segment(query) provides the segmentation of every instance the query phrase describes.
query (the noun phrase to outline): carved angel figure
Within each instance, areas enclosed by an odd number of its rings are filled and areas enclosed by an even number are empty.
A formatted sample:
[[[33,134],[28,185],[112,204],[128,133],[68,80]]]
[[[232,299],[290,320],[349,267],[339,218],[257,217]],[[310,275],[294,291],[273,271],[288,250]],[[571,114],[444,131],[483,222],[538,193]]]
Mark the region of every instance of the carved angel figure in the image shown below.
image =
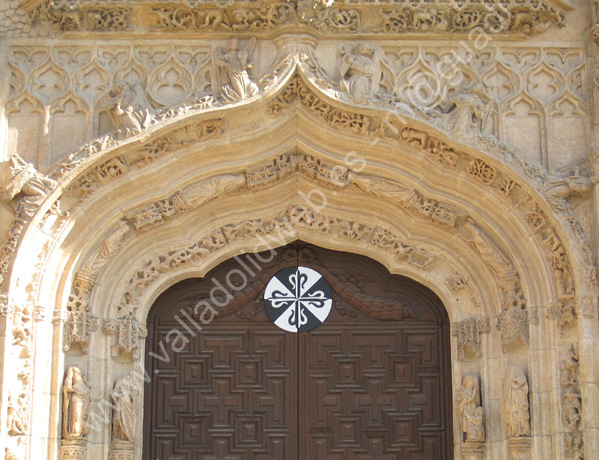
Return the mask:
[[[130,375],[128,375],[116,381],[112,394],[114,403],[113,410],[113,436],[115,440],[120,440],[133,442],[135,435],[137,418],[136,417],[136,411],[137,397],[138,393],[136,384]]]
[[[351,100],[357,104],[365,105],[371,102],[372,96],[376,91],[374,82],[375,72],[374,50],[370,45],[363,43],[359,43],[352,47],[345,47],[341,49],[342,60],[340,68],[341,79],[339,85],[341,91],[347,95]]]
[[[485,433],[483,417],[483,410],[481,406],[479,383],[478,378],[474,376],[468,376],[463,379],[458,408],[459,416],[464,437],[464,441],[469,442],[484,442],[485,438]]]
[[[91,388],[84,379],[80,369],[75,365],[68,369],[63,388],[63,439],[80,439],[89,433],[89,419],[90,405],[91,401],[90,396]]]
[[[529,389],[526,376],[521,368],[511,367],[508,373],[508,379],[506,383],[507,389],[506,413],[507,419],[507,432],[509,437],[521,437],[530,435],[530,424],[529,403],[528,399],[529,393]]]
[[[250,57],[255,47],[256,39],[254,37],[249,40],[245,49],[240,49],[239,40],[235,39],[229,40],[226,49],[220,49],[215,57],[216,65],[223,70],[224,83],[222,89],[223,99],[229,102],[238,102],[254,96],[258,94],[258,87],[250,78],[248,71],[252,69],[252,64],[250,64]]]
[[[484,131],[486,121],[490,107],[490,101],[485,102],[486,97],[483,88],[480,84],[476,84],[460,93],[451,96],[448,101],[449,109],[447,122],[447,129],[457,137],[462,139],[479,135]]]
[[[468,221],[464,226],[470,231],[471,235],[468,241],[483,258],[485,261],[495,273],[508,277],[514,275],[514,268],[504,255],[499,252],[499,251],[486,235],[472,222]]]
[[[111,257],[115,255],[121,247],[124,238],[131,228],[126,221],[121,221],[117,230],[116,230],[107,237],[102,244],[84,265],[81,271],[88,276],[97,275],[109,261]]]
[[[134,85],[124,82],[115,85],[114,89],[108,93],[106,103],[109,108],[109,115],[114,126],[117,131],[125,135],[137,134],[150,125],[152,121],[152,116],[149,109],[149,103],[145,97],[141,88],[136,88]]]
[[[19,214],[32,215],[45,198],[56,185],[55,181],[39,173],[32,164],[26,162],[17,154],[12,154],[8,160],[2,163],[0,171],[1,182],[0,183],[0,190],[4,199],[10,204],[16,198],[20,198],[16,206],[16,212]]]

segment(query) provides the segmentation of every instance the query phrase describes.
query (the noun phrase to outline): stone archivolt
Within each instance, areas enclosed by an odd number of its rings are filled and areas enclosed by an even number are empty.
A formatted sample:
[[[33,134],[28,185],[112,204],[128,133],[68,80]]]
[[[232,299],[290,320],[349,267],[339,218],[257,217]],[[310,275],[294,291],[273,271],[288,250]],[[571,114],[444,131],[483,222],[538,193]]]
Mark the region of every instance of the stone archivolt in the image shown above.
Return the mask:
[[[583,235],[567,204],[573,194],[588,193],[575,180],[564,181],[568,191],[553,183],[550,195],[562,198],[557,206],[540,193],[545,176],[507,147],[497,142],[478,137],[478,147],[484,141],[488,155],[481,155],[474,146],[457,142],[433,124],[428,124],[417,117],[387,120],[379,109],[370,107],[360,110],[350,104],[342,104],[320,92],[319,86],[306,77],[291,78],[293,65],[284,65],[267,82],[257,86],[273,95],[260,106],[272,115],[298,112],[303,119],[314,121],[329,130],[357,137],[375,137],[388,145],[396,145],[428,162],[431,169],[450,172],[474,187],[485,188],[509,207],[509,217],[519,216],[544,250],[547,263],[554,275],[555,296],[568,308],[580,292],[587,293],[594,288],[593,265],[587,254]],[[196,208],[208,205],[215,198],[237,193],[255,193],[264,188],[278,185],[294,174],[307,177],[330,191],[360,192],[401,208],[417,219],[423,219],[469,244],[487,266],[503,296],[497,325],[506,346],[517,340],[526,344],[530,337],[529,324],[537,322],[534,311],[525,307],[521,275],[497,235],[486,233],[458,204],[427,196],[427,192],[386,177],[359,173],[331,160],[310,155],[282,155],[262,164],[244,164],[246,170],[200,179],[159,200],[143,203],[126,211],[116,229],[101,241],[89,242],[87,248],[97,245],[75,274],[73,294],[69,301],[65,345],[79,344],[84,348],[90,344],[90,332],[95,326],[92,290],[108,264],[124,246],[135,230],[138,236]],[[303,213],[291,205],[276,215],[226,223],[206,230],[198,241],[147,258],[131,272],[122,289],[116,320],[105,320],[103,327],[104,333],[116,335],[113,354],[128,353],[136,355],[145,332],[137,310],[139,298],[162,277],[183,268],[204,266],[225,254],[231,255],[231,248],[251,244],[258,235],[277,235],[293,221],[308,229],[307,233],[340,242],[340,246],[359,246],[370,248],[395,264],[429,277],[433,267],[442,272],[451,292],[467,289],[468,282],[456,282],[455,264],[421,244],[407,241],[392,224],[381,219],[370,225],[364,216],[354,219],[329,213]],[[195,101],[191,109],[184,104],[151,114],[158,122],[136,132],[125,132],[121,137],[109,135],[89,143],[56,168],[52,177],[58,181],[27,215],[20,229],[9,237],[16,242],[4,253],[5,267],[22,233],[31,229],[41,230],[48,211],[60,201],[71,212],[76,203],[83,207],[95,204],[97,190],[112,192],[118,189],[120,179],[134,170],[147,171],[155,160],[169,160],[174,151],[183,156],[203,142],[220,142],[230,127],[224,115],[235,110],[235,102],[228,107],[214,99],[207,98]],[[12,319],[13,347],[22,347],[24,354],[32,335],[33,310],[20,306]],[[565,391],[563,401],[569,415],[562,422],[573,433],[568,442],[579,449],[583,442],[578,431],[582,408],[576,398],[577,392]],[[488,326],[477,323],[463,323],[457,333],[460,343],[480,354],[480,335]],[[577,234],[581,253],[571,253],[562,241],[563,233]],[[526,436],[526,427],[511,430],[514,437]],[[61,230],[70,217],[65,212],[59,220]],[[575,280],[575,268],[589,271]],[[528,385],[518,371],[514,381]],[[558,224],[564,216],[567,220],[564,229]],[[218,119],[210,112],[219,108]],[[23,365],[31,364],[24,355]],[[471,291],[469,298],[479,297]],[[270,90],[282,86],[277,93]],[[523,414],[530,409],[520,407]]]

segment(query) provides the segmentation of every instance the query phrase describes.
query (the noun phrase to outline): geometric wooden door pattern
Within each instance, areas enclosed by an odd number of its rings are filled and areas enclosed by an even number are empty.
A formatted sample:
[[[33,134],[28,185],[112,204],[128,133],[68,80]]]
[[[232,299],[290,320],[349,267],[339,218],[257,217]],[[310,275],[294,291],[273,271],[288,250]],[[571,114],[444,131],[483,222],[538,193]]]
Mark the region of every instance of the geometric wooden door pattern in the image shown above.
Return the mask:
[[[148,322],[149,333],[146,352],[147,369],[152,377],[145,389],[144,420],[144,460],[282,460],[448,460],[452,459],[451,392],[448,325],[443,306],[431,291],[407,278],[391,275],[376,262],[360,256],[325,250],[301,243],[296,243],[281,250],[270,264],[263,265],[259,274],[223,308],[215,319],[199,332],[190,324],[190,334],[175,317],[182,319],[181,309],[189,313],[195,301],[207,298],[215,279],[223,281],[232,268],[239,269],[237,261],[226,261],[201,280],[187,280],[166,291],[152,308]],[[333,310],[325,323],[313,331],[297,334],[286,332],[274,325],[263,310],[262,297],[266,283],[278,270],[298,264],[311,267],[323,275],[332,287],[335,302]]]

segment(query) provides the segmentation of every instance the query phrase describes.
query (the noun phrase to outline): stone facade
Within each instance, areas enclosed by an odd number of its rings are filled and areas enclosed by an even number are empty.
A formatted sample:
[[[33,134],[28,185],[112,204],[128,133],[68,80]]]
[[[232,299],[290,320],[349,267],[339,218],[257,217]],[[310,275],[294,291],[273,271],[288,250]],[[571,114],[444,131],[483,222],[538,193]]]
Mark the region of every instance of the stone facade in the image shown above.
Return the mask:
[[[140,459],[144,424],[125,421],[109,402],[117,400],[142,416],[143,407],[123,389],[143,380],[145,321],[151,304],[166,288],[185,278],[203,275],[228,257],[300,239],[323,247],[363,254],[433,289],[447,308],[452,330],[455,459],[594,459],[599,449],[599,320],[597,310],[597,138],[599,13],[597,3],[542,0],[422,3],[398,1],[251,1],[10,0],[0,4],[0,188],[2,192],[0,263],[0,440],[6,459]],[[88,396],[77,396],[76,413],[63,406],[76,385]],[[87,419],[98,427],[87,432],[79,426]]]

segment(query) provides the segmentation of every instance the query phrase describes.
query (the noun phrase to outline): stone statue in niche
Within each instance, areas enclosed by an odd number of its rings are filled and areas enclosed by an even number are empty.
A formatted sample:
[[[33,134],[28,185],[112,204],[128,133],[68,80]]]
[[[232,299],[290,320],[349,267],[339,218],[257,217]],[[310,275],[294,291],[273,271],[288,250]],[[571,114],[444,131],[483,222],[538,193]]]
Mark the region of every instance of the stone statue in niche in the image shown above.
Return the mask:
[[[150,105],[145,96],[142,88],[126,82],[116,83],[114,88],[108,93],[107,98],[103,103],[109,107],[108,113],[117,132],[125,136],[137,134],[150,125],[153,121],[153,117],[149,109]]]
[[[491,107],[491,101],[485,94],[485,92],[481,84],[477,83],[449,97],[447,104],[447,111],[446,128],[455,136],[461,139],[465,139],[481,135],[485,128],[489,115]]]
[[[521,368],[511,367],[508,373],[508,379],[506,383],[506,390],[507,397],[505,405],[505,409],[507,421],[507,432],[509,437],[515,437],[530,436],[530,422],[529,403],[528,399],[529,395],[529,389],[526,376]]]
[[[341,79],[339,85],[340,90],[356,104],[366,105],[372,101],[372,96],[377,92],[376,72],[376,64],[374,56],[374,49],[369,45],[365,43],[359,43],[353,46],[343,47],[341,50],[342,60],[340,68]]]
[[[80,369],[75,365],[68,369],[63,388],[63,439],[81,439],[89,433],[89,418],[91,398],[90,396],[91,388],[84,379]]]
[[[222,70],[221,74],[222,82],[222,96],[225,101],[230,102],[239,102],[259,94],[258,86],[251,80],[249,72],[253,67],[250,61],[250,57],[254,50],[256,43],[255,37],[252,37],[244,49],[240,49],[239,39],[229,39],[226,49],[218,49],[215,56],[215,64]]]
[[[26,406],[25,402],[26,394],[20,394],[18,398],[18,403],[15,403],[12,395],[9,395],[8,399],[7,422],[8,434],[12,436],[18,436],[25,435],[27,430],[25,419],[24,409]]]
[[[135,437],[136,425],[136,408],[138,393],[138,389],[136,384],[132,377],[128,375],[116,381],[112,394],[113,402],[113,437],[115,441],[120,441],[133,442]]]
[[[465,442],[485,442],[485,433],[483,416],[484,412],[480,400],[480,390],[478,377],[472,376],[468,376],[463,378],[458,408],[458,411]]]
[[[18,200],[15,211],[19,214],[31,216],[46,197],[56,186],[55,181],[39,173],[32,164],[28,163],[16,154],[12,154],[9,159],[0,165],[0,191],[3,197],[9,204],[18,198]]]

